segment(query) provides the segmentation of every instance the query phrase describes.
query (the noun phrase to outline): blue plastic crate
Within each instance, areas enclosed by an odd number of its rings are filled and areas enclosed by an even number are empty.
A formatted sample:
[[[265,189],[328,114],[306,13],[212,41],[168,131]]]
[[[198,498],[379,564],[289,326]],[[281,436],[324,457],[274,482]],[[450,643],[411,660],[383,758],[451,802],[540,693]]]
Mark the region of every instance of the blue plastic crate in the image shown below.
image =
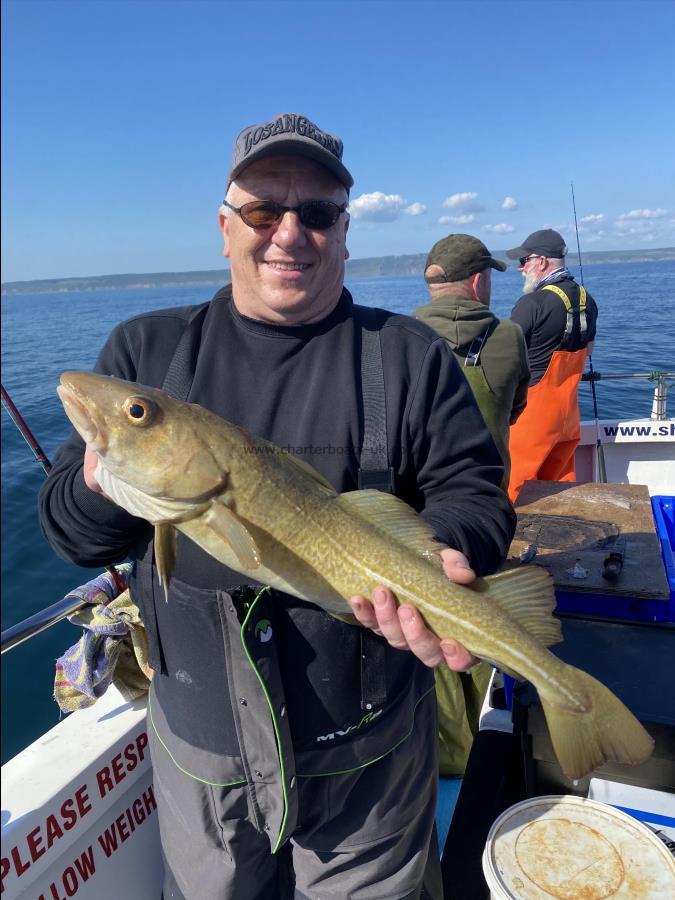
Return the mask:
[[[675,497],[671,496],[657,495],[651,498],[653,512],[658,535],[661,543],[661,547],[667,578],[669,584],[671,600],[675,600]]]
[[[651,500],[653,513],[670,591],[670,600],[647,599],[574,592],[556,590],[557,612],[633,621],[654,622],[675,622],[675,498],[670,496],[653,496]]]

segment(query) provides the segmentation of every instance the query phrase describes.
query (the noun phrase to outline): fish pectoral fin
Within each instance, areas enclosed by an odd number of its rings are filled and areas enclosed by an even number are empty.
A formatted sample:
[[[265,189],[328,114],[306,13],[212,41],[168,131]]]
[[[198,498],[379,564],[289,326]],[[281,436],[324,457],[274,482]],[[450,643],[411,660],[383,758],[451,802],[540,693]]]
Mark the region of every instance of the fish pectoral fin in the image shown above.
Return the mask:
[[[556,604],[553,580],[547,571],[539,566],[531,566],[507,570],[479,579],[466,587],[482,594],[483,598],[496,604],[534,638],[547,647],[562,641],[560,621],[552,616]]]
[[[261,564],[260,551],[254,539],[246,527],[236,514],[227,506],[216,499],[203,516],[204,523],[221,537],[229,546],[240,564],[246,569],[257,569]]]
[[[359,515],[383,532],[391,539],[441,565],[440,552],[446,546],[435,539],[433,529],[405,502],[394,496],[381,491],[368,489],[340,494],[336,502],[351,513]]]
[[[177,557],[177,545],[176,532],[173,526],[169,524],[157,524],[155,528],[154,543],[155,559],[160,583],[164,588],[166,601],[168,599],[168,589],[175,566]]]

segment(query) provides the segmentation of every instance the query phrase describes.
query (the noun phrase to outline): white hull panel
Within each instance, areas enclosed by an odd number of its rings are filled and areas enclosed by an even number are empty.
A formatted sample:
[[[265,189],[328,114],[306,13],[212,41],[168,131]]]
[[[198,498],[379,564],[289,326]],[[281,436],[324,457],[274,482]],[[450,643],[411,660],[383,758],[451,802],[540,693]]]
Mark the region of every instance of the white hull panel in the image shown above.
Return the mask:
[[[72,714],[2,767],[2,867],[3,899],[62,900],[76,896],[85,900],[120,896],[128,900],[148,900],[161,895],[162,867],[157,820],[147,742],[145,702],[126,703],[116,689],[110,688],[94,707]]]
[[[599,422],[597,428],[594,422],[582,422],[580,443],[576,455],[577,480],[583,482],[600,480],[597,462],[596,444],[599,437],[604,453],[607,481],[611,483],[647,484],[650,495],[673,495],[675,491],[675,420],[659,420],[643,419],[620,422],[605,420]]]

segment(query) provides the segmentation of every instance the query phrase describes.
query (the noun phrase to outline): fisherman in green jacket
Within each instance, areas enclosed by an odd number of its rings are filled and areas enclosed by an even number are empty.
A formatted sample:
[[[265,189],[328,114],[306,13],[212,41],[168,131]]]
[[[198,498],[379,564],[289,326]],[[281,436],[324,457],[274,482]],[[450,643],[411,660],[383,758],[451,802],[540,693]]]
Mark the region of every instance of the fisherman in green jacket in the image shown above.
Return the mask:
[[[451,234],[436,243],[427,257],[424,275],[429,288],[431,302],[417,309],[414,314],[447,340],[461,366],[506,467],[502,487],[508,486],[510,465],[508,446],[509,428],[525,408],[530,375],[526,343],[521,329],[509,320],[500,320],[489,309],[491,290],[491,269],[505,271],[506,264],[494,258],[480,239],[464,234]],[[491,670],[485,662],[468,673],[458,673],[439,668],[435,670],[439,720],[440,757],[439,762],[441,775],[463,775]]]
[[[413,316],[424,321],[445,338],[462,367],[485,421],[488,426],[505,465],[504,486],[508,485],[510,465],[508,446],[509,428],[525,408],[530,375],[526,342],[521,329],[508,319],[501,320],[489,310],[491,291],[491,269],[506,271],[506,264],[492,257],[485,245],[478,238],[463,234],[451,234],[437,242],[428,255],[424,273],[432,302],[417,309]]]

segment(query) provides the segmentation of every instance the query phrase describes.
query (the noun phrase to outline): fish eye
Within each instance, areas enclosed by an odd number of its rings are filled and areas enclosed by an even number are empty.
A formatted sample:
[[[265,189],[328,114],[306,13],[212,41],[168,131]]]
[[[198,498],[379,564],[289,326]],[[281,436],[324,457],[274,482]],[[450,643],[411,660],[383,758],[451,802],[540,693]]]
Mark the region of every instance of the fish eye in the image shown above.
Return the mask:
[[[125,400],[123,408],[129,422],[135,426],[146,426],[155,418],[156,406],[152,401],[145,397],[130,397]]]

